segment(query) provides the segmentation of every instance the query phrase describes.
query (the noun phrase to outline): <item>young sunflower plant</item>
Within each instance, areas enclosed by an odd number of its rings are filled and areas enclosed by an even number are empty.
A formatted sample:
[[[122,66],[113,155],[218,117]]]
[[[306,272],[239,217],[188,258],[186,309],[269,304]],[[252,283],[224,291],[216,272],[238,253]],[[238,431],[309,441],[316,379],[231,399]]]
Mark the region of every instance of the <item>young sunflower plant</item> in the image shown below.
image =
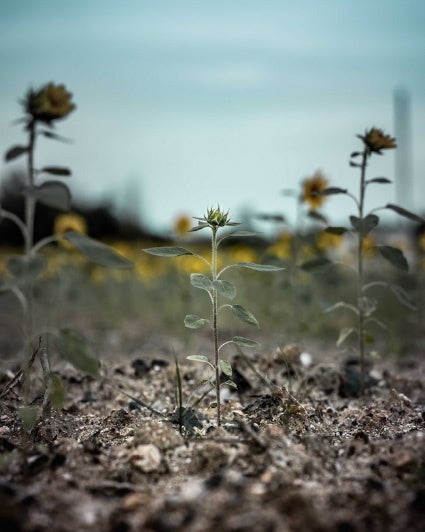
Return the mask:
[[[10,256],[5,266],[10,277],[0,283],[0,292],[12,292],[17,298],[22,308],[24,327],[24,344],[25,354],[23,368],[12,381],[14,385],[22,379],[25,405],[18,412],[25,430],[31,432],[40,418],[41,410],[30,405],[30,369],[37,356],[41,361],[46,389],[43,405],[43,410],[50,404],[57,409],[61,408],[64,400],[64,390],[62,382],[58,374],[51,371],[45,336],[51,335],[59,353],[76,367],[92,375],[96,375],[98,371],[97,359],[82,336],[75,331],[68,329],[37,331],[34,322],[34,285],[46,267],[46,259],[40,252],[42,248],[54,242],[65,240],[91,260],[106,267],[121,268],[130,268],[132,264],[109,247],[77,231],[68,231],[48,236],[37,242],[34,241],[35,212],[37,204],[43,204],[61,211],[69,211],[71,202],[71,194],[67,185],[59,179],[70,177],[71,172],[68,168],[60,166],[51,166],[37,167],[35,161],[35,149],[40,138],[62,141],[67,141],[55,132],[56,123],[66,118],[77,108],[72,100],[72,95],[64,85],[49,83],[36,90],[30,89],[21,101],[24,115],[18,122],[23,124],[25,133],[27,138],[25,144],[11,147],[5,154],[5,161],[9,162],[19,158],[26,157],[26,183],[23,190],[24,206],[24,219],[20,218],[15,214],[0,207],[0,219],[7,219],[18,227],[22,235],[24,246],[24,254]],[[2,392],[1,397],[11,389],[11,384]]]
[[[370,290],[378,286],[385,287],[391,291],[400,302],[410,309],[414,308],[407,294],[400,286],[380,280],[366,283],[364,277],[364,262],[365,250],[370,248],[367,244],[371,239],[371,234],[379,224],[380,220],[375,213],[380,210],[385,209],[390,210],[405,218],[423,224],[423,218],[395,204],[388,203],[384,206],[376,208],[369,212],[365,212],[365,198],[368,188],[372,185],[382,185],[391,184],[390,180],[384,177],[366,178],[366,170],[371,157],[375,155],[382,155],[384,151],[396,148],[396,139],[385,133],[380,129],[373,127],[361,135],[356,136],[361,139],[363,146],[362,150],[351,153],[350,160],[350,166],[358,169],[360,173],[359,188],[359,193],[357,197],[345,189],[334,187],[326,188],[315,193],[321,197],[340,194],[346,195],[352,199],[357,209],[356,214],[349,217],[351,227],[327,227],[326,232],[336,235],[341,235],[348,232],[352,233],[357,239],[356,254],[356,270],[357,276],[356,305],[351,305],[341,301],[326,310],[331,311],[342,308],[349,309],[355,316],[357,322],[356,326],[344,328],[340,334],[337,345],[341,345],[353,334],[357,333],[360,368],[360,395],[364,397],[366,377],[366,349],[365,344],[373,340],[373,336],[367,327],[373,324],[386,330],[385,325],[373,315],[377,309],[377,302],[369,296]],[[408,263],[401,250],[395,247],[386,245],[375,245],[374,248],[393,266],[403,272],[407,272],[409,268]]]
[[[164,257],[174,257],[188,255],[194,256],[205,262],[210,272],[209,276],[197,273],[191,273],[190,280],[192,286],[206,292],[211,304],[211,315],[206,318],[191,314],[186,315],[183,322],[188,329],[199,329],[207,325],[211,327],[213,343],[213,360],[204,355],[188,355],[188,359],[207,364],[214,371],[214,380],[208,379],[207,383],[215,390],[216,400],[211,406],[216,408],[217,425],[221,426],[221,387],[225,385],[236,386],[232,379],[232,368],[229,361],[222,358],[221,353],[224,347],[232,344],[242,348],[251,348],[260,345],[255,341],[241,336],[237,336],[220,344],[219,337],[218,318],[219,314],[230,310],[233,315],[243,322],[253,326],[259,327],[258,321],[250,311],[241,305],[227,303],[219,304],[221,298],[232,301],[237,295],[236,286],[231,282],[222,278],[223,274],[231,268],[236,267],[241,267],[263,272],[275,272],[285,269],[280,267],[249,262],[240,262],[226,266],[218,272],[218,255],[219,247],[223,240],[230,237],[241,237],[254,236],[255,233],[244,231],[235,231],[218,238],[219,231],[227,227],[233,227],[240,224],[231,221],[228,213],[218,207],[208,209],[207,214],[201,218],[195,218],[199,223],[189,231],[192,232],[210,228],[211,234],[211,260],[209,261],[185,248],[179,247],[157,247],[144,249],[148,254]],[[221,372],[228,378],[225,382],[221,383],[220,376]]]

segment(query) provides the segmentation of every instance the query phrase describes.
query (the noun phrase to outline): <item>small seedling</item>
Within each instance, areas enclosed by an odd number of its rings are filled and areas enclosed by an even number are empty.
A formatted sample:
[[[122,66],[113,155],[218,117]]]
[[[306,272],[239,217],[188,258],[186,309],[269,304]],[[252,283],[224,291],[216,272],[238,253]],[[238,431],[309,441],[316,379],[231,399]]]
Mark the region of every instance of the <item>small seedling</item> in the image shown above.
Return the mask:
[[[384,177],[366,178],[366,170],[369,161],[373,154],[382,155],[382,150],[396,149],[396,140],[389,135],[385,134],[382,130],[373,127],[362,135],[357,135],[363,143],[363,150],[351,153],[349,166],[360,169],[360,184],[358,198],[347,190],[337,187],[330,187],[316,193],[325,196],[344,194],[353,200],[357,208],[357,213],[349,218],[352,228],[340,227],[327,227],[326,232],[339,235],[349,232],[357,237],[356,260],[357,285],[356,296],[356,304],[352,305],[341,301],[332,306],[328,311],[344,308],[349,309],[355,316],[357,320],[357,326],[343,329],[340,334],[337,345],[341,345],[352,333],[357,333],[360,364],[360,395],[364,396],[366,359],[365,346],[366,342],[373,341],[373,336],[367,328],[371,323],[386,330],[386,326],[374,315],[377,308],[377,302],[368,296],[369,290],[376,286],[383,286],[389,289],[401,303],[408,307],[413,308],[408,296],[400,286],[383,281],[376,281],[365,283],[364,272],[364,261],[365,241],[368,236],[379,224],[379,217],[374,213],[382,209],[388,209],[410,220],[421,223],[424,221],[421,217],[397,205],[389,203],[365,214],[365,197],[368,187],[372,185],[385,185],[392,182]],[[386,245],[374,246],[386,260],[394,267],[404,272],[408,271],[408,262],[400,249]]]
[[[236,231],[218,238],[218,233],[222,228],[240,225],[231,221],[228,213],[218,207],[209,209],[206,215],[201,218],[195,218],[199,224],[189,231],[193,232],[207,228],[211,229],[211,262],[185,248],[179,247],[159,247],[143,249],[147,253],[162,257],[174,257],[188,255],[196,256],[208,265],[210,276],[192,272],[190,279],[192,286],[205,291],[208,295],[211,305],[211,318],[205,318],[191,314],[186,315],[184,323],[187,328],[194,329],[199,329],[208,324],[211,328],[213,336],[213,360],[204,355],[189,355],[188,359],[207,364],[213,370],[215,379],[206,381],[215,389],[216,401],[211,405],[216,407],[217,425],[221,426],[221,413],[220,390],[223,385],[237,386],[231,379],[232,373],[232,367],[228,360],[221,358],[221,352],[224,347],[231,344],[242,347],[255,347],[259,345],[256,341],[238,336],[229,341],[219,344],[218,315],[228,309],[240,320],[253,326],[259,327],[259,323],[253,314],[241,305],[226,303],[219,305],[219,298],[232,300],[236,297],[237,291],[233,283],[222,278],[223,274],[232,267],[242,267],[264,272],[273,272],[285,269],[277,266],[259,264],[248,262],[241,262],[226,266],[218,272],[217,261],[219,247],[223,240],[230,237],[245,236],[253,236],[254,233],[243,231]],[[223,383],[219,382],[221,372],[229,378]]]
[[[34,428],[40,416],[39,410],[30,404],[30,369],[34,361],[38,356],[42,366],[46,390],[43,408],[49,403],[57,409],[62,407],[64,400],[64,387],[59,375],[50,370],[49,356],[45,336],[48,334],[52,336],[60,355],[78,368],[91,375],[98,375],[98,361],[83,337],[75,331],[68,329],[37,331],[35,327],[34,285],[46,267],[46,258],[39,252],[47,245],[65,239],[91,260],[105,266],[117,268],[130,268],[132,264],[109,247],[86,236],[72,231],[46,237],[34,243],[35,206],[40,203],[59,210],[66,211],[70,209],[71,195],[69,188],[57,178],[68,178],[71,174],[70,169],[60,166],[47,166],[40,168],[35,167],[35,150],[37,141],[42,137],[58,141],[67,141],[53,130],[58,121],[67,117],[75,108],[71,95],[63,85],[49,83],[36,90],[30,89],[21,101],[25,115],[17,122],[23,123],[27,138],[26,144],[14,146],[5,153],[5,162],[26,156],[27,167],[26,176],[27,181],[23,190],[25,213],[23,221],[15,214],[0,207],[0,219],[7,219],[14,223],[21,232],[24,244],[24,254],[10,256],[6,264],[10,278],[0,283],[0,293],[8,291],[14,294],[22,307],[24,327],[24,343],[25,355],[23,369],[19,373],[20,377],[13,379],[13,383],[5,387],[8,392],[22,377],[25,406],[17,411],[24,429],[29,433]],[[46,176],[53,176],[58,179],[42,179]]]

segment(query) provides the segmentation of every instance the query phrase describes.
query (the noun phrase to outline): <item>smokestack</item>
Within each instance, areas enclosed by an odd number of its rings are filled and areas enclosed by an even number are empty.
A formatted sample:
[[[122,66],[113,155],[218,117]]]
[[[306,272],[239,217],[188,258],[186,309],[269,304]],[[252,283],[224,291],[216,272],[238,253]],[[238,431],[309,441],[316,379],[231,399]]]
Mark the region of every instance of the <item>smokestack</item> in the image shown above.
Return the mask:
[[[411,150],[411,102],[409,93],[405,88],[401,87],[395,90],[393,98],[394,112],[394,135],[397,141],[397,148],[395,151],[395,175],[396,197],[397,204],[408,209],[413,209],[412,157]]]

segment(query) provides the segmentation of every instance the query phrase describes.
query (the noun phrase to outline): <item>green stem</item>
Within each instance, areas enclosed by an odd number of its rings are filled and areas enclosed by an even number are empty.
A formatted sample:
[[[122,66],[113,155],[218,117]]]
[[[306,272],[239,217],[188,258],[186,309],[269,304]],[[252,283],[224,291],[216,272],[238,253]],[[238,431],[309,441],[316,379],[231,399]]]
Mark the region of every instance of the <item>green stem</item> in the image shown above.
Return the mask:
[[[26,236],[24,248],[25,258],[30,258],[34,240],[34,231],[35,201],[32,193],[34,186],[34,156],[36,133],[36,125],[33,120],[29,125],[28,165],[28,187],[25,196],[25,218]],[[26,312],[24,317],[25,327],[25,339],[26,353],[23,378],[24,384],[24,394],[25,404],[28,405],[29,401],[29,375],[31,358],[33,353],[31,339],[33,335],[33,304],[34,292],[33,281],[29,281],[25,288],[25,294],[27,302]]]
[[[359,233],[358,241],[357,256],[358,279],[357,286],[358,323],[358,343],[360,363],[360,396],[364,398],[365,388],[365,354],[364,335],[365,319],[363,307],[361,300],[362,296],[364,279],[363,258],[363,247],[364,237],[363,233]],[[367,146],[363,151],[361,169],[359,205],[359,216],[360,220],[363,220],[364,207],[364,199],[366,186],[365,179],[367,160],[369,153]]]
[[[220,378],[219,355],[218,337],[217,316],[218,312],[217,307],[217,301],[218,299],[215,287],[212,291],[212,301],[213,323],[214,353],[215,382],[217,410],[217,426],[221,426],[221,415],[220,392]],[[213,282],[217,280],[217,228],[212,226],[212,259],[211,263],[212,273],[212,278]]]

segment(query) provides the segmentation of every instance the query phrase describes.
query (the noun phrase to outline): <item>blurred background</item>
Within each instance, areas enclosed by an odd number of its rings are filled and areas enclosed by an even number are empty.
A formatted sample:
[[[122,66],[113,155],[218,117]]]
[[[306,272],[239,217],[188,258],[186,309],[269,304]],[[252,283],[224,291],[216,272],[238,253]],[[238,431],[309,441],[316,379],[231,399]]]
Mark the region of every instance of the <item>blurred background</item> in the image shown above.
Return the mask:
[[[47,82],[64,83],[73,94],[78,109],[58,126],[58,133],[74,140],[71,145],[39,140],[36,163],[68,165],[73,171],[70,187],[76,200],[112,205],[115,214],[123,213],[153,231],[167,233],[178,215],[200,216],[208,206],[218,204],[231,211],[233,220],[258,212],[284,212],[290,219],[295,213],[294,200],[281,195],[282,189],[299,188],[300,181],[320,169],[334,186],[348,187],[357,195],[358,171],[348,166],[349,153],[361,147],[356,135],[375,125],[398,138],[399,150],[372,159],[370,177],[383,175],[396,181],[395,185],[371,188],[368,202],[373,206],[395,201],[418,212],[423,211],[425,154],[425,3],[421,0],[296,1],[266,0],[163,0],[159,2],[140,0],[74,0],[66,3],[49,0],[1,0],[0,5],[0,152],[25,139],[20,126],[12,123],[22,115],[18,101],[29,87],[37,88]],[[345,218],[352,208],[348,198],[337,196],[326,202],[325,213],[334,222]],[[6,165],[1,161],[0,178],[20,169],[21,160]]]

